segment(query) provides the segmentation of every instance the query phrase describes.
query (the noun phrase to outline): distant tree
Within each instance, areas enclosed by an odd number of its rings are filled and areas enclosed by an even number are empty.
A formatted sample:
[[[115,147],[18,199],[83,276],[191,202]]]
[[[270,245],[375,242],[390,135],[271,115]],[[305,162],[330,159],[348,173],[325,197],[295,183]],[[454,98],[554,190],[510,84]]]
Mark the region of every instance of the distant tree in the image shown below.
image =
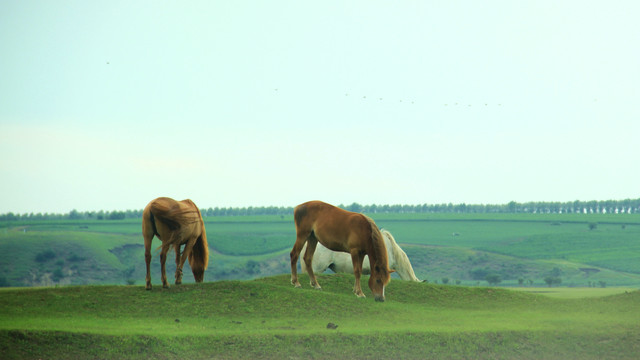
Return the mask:
[[[550,287],[551,287],[554,285],[558,285],[562,283],[561,277],[549,276],[544,279],[544,280],[546,284]]]
[[[560,268],[556,267],[555,267],[551,270],[550,275],[553,277],[560,277],[563,273],[563,272]]]
[[[606,282],[604,281],[599,281],[598,284],[599,284],[601,288],[605,288],[606,286]]]
[[[121,211],[112,211],[114,212],[110,212],[109,215],[108,219],[111,220],[121,220],[125,219],[126,215],[125,212]]]
[[[501,276],[497,274],[488,274],[490,275],[486,275],[485,279],[491,286],[499,284],[502,280]]]
[[[518,284],[521,286],[523,286],[524,282],[524,279],[523,278],[519,278],[518,280]]]
[[[60,281],[64,276],[64,274],[62,268],[58,268],[53,272],[52,277],[52,279],[55,281]]]
[[[485,268],[478,268],[469,272],[472,279],[475,280],[484,280],[489,274],[489,270]]]
[[[247,272],[251,274],[255,274],[259,272],[259,265],[260,265],[257,261],[253,260],[249,260],[246,264]]]
[[[443,285],[444,283],[445,285],[449,283],[449,278],[445,277],[444,276],[441,280]]]
[[[589,230],[595,230],[597,227],[597,223],[592,222],[588,224]]]
[[[68,218],[71,220],[75,220],[82,219],[82,214],[80,213],[75,209],[74,209],[69,213]]]
[[[354,212],[359,213],[363,211],[363,206],[355,202],[345,207],[346,210]]]

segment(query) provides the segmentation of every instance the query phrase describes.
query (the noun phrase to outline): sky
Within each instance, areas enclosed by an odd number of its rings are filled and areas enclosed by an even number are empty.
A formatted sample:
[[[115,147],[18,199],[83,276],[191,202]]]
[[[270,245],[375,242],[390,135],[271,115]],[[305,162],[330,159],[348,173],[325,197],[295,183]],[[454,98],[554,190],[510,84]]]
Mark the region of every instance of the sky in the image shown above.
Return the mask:
[[[640,197],[638,158],[640,127],[640,4],[636,1],[246,1],[10,1],[0,1],[0,212],[29,213],[141,209],[155,197],[190,198],[201,207],[290,206],[316,199],[335,204],[430,204],[439,203],[500,204],[510,202],[626,199]]]

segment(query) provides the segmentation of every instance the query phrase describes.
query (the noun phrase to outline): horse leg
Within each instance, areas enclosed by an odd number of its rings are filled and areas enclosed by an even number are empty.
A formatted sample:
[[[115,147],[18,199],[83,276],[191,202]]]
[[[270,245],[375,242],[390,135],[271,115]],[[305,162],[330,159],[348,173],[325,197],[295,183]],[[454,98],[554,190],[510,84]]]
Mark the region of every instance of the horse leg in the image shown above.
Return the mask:
[[[310,279],[310,285],[316,289],[321,291],[321,288],[316,279],[313,268],[312,263],[314,253],[318,242],[316,238],[312,234],[307,240],[307,247],[303,258],[306,266],[306,269]]]
[[[361,288],[360,279],[362,272],[362,266],[364,255],[358,250],[353,249],[351,252],[352,261],[354,270],[355,282],[353,291],[357,297],[362,298],[366,297]]]
[[[166,275],[166,265],[167,253],[170,247],[171,246],[163,246],[161,252],[160,256],[161,268],[161,278],[163,286],[163,288],[167,288],[169,287]]]
[[[152,258],[151,251],[152,240],[155,235],[153,228],[152,221],[149,214],[145,208],[145,212],[143,215],[142,227],[142,231],[144,242],[145,253],[146,275],[146,290],[152,290],[150,268],[150,263]]]
[[[180,250],[180,244],[175,244],[177,245],[174,245],[176,256],[176,267],[175,280],[175,284],[178,285],[182,283],[182,267],[180,261],[181,257]]]
[[[296,241],[290,254],[291,264],[291,284],[297,288],[301,287],[301,286],[298,280],[297,271],[297,264],[301,250],[307,240],[308,234],[298,232],[297,236]]]
[[[182,279],[183,269],[184,264],[186,260],[191,253],[197,239],[198,238],[194,237],[187,242],[181,256],[177,252],[176,257],[176,284],[180,284]],[[179,244],[178,247],[179,250]]]
[[[152,258],[151,251],[151,245],[153,236],[152,234],[149,238],[145,232],[144,237],[145,254],[146,272],[146,290],[152,290],[150,271],[150,263]]]

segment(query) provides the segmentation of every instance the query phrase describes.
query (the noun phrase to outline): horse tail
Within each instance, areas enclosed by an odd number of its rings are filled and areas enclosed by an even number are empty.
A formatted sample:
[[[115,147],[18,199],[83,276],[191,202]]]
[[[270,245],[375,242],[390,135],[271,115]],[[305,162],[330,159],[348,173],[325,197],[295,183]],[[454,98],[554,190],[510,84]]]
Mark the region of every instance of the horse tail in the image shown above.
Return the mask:
[[[149,225],[150,225],[154,236],[158,236],[157,225],[156,227],[155,218],[152,212],[150,210],[149,215]]]
[[[209,251],[204,222],[198,208],[194,205],[200,218],[201,234],[197,239],[188,258],[196,282],[202,282],[204,278],[204,271],[208,268],[209,255]]]
[[[419,279],[416,276],[408,257],[402,248],[401,249],[390,232],[386,230],[382,230],[383,233],[386,239],[388,239],[391,246],[392,253],[396,264],[396,270],[399,276],[404,280],[409,280],[419,282],[423,281]]]
[[[295,207],[294,212],[294,219],[296,226],[299,226],[304,218],[307,216],[308,211],[306,203],[305,204],[301,204]]]

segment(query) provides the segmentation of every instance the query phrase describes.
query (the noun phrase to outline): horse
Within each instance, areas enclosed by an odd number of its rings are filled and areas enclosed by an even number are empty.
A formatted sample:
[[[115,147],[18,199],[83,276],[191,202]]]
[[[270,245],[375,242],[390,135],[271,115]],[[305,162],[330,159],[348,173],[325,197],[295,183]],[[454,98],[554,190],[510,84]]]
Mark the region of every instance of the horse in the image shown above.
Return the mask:
[[[169,287],[166,276],[165,267],[167,252],[173,247],[176,253],[176,262],[175,285],[182,284],[182,269],[187,257],[196,282],[203,282],[204,272],[208,265],[209,252],[204,222],[201,214],[194,202],[188,199],[180,201],[165,197],[161,197],[151,201],[143,210],[142,231],[144,239],[146,270],[146,290],[152,290],[150,271],[151,251],[152,240],[155,235],[162,243],[160,248],[161,278],[164,289]],[[184,244],[184,250],[180,254],[180,248]]]
[[[290,254],[291,266],[291,283],[297,288],[301,287],[297,274],[297,262],[302,249],[307,243],[307,248],[303,257],[310,280],[310,285],[316,289],[321,289],[315,276],[312,264],[313,257],[317,244],[320,243],[330,250],[349,253],[351,256],[355,280],[353,291],[357,297],[364,298],[365,296],[361,288],[360,281],[362,266],[365,255],[369,255],[371,274],[368,284],[374,295],[376,301],[385,301],[385,286],[390,282],[390,275],[393,271],[389,269],[387,252],[382,234],[372,219],[362,214],[351,212],[320,201],[311,201],[298,205],[294,210],[294,219],[296,230],[296,241]]]
[[[387,251],[389,262],[389,268],[396,271],[402,280],[421,282],[427,281],[417,278],[407,255],[399,246],[390,232],[384,229],[381,229]],[[314,273],[321,273],[325,272],[327,268],[336,273],[349,273],[353,271],[349,255],[342,252],[335,252],[328,249],[319,243],[313,257],[313,269]],[[370,265],[368,256],[365,256],[363,263],[363,274],[370,274]],[[306,248],[306,243],[302,250],[303,253]],[[306,272],[303,266],[301,271]]]

